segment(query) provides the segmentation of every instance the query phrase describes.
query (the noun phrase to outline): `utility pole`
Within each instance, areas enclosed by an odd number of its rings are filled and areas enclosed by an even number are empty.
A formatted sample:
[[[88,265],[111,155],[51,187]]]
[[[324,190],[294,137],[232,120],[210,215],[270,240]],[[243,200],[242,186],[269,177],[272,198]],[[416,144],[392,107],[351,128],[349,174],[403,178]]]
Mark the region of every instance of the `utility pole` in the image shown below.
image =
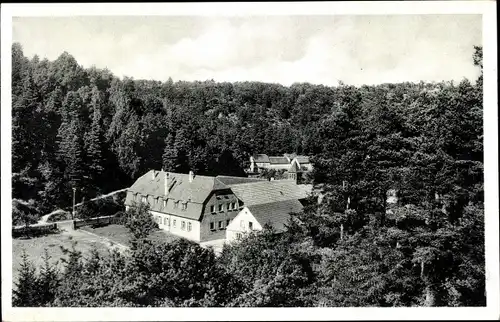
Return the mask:
[[[75,211],[75,199],[76,189],[77,188],[73,187],[73,207],[72,216],[72,220],[74,219]]]

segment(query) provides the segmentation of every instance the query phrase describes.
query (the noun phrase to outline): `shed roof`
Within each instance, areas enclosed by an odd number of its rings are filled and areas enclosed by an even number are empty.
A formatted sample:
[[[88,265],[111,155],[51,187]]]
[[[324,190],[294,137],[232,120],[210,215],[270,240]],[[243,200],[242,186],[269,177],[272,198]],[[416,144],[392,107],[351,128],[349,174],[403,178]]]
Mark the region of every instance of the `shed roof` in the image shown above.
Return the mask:
[[[220,175],[215,178],[220,182],[225,185],[232,185],[236,184],[247,183],[263,181],[267,181],[266,179],[260,178],[239,177],[229,176],[222,176]]]

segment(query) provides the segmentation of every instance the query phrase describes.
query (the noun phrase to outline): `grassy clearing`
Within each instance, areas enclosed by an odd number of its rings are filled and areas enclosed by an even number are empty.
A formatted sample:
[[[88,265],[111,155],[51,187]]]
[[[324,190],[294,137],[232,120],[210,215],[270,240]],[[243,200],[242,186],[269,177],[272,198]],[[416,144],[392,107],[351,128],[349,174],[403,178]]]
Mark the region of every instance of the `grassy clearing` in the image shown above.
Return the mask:
[[[122,225],[112,224],[107,226],[102,227],[92,228],[88,226],[80,228],[81,229],[103,237],[107,238],[112,241],[126,246],[130,246],[130,242],[131,235],[126,227]],[[156,241],[164,241],[169,242],[180,238],[167,232],[162,230],[157,230],[150,235],[149,239]]]
[[[17,238],[13,240],[13,261],[12,268],[13,277],[15,280],[21,261],[22,249],[25,249],[30,259],[38,269],[43,264],[42,257],[45,248],[51,257],[51,262],[61,269],[64,268],[61,260],[64,256],[60,246],[71,249],[72,245],[72,241],[76,241],[76,249],[82,252],[84,258],[89,254],[90,250],[94,247],[103,255],[108,253],[110,245],[102,239],[79,230],[73,231],[61,231],[60,233],[26,239]],[[86,227],[80,229],[108,239],[112,242],[126,246],[130,246],[129,240],[130,234],[127,228],[122,225],[113,224],[103,227],[96,228]],[[159,230],[152,233],[149,238],[152,240],[170,242],[180,238],[162,230]]]
[[[15,277],[19,268],[21,260],[22,250],[25,249],[29,258],[37,268],[43,264],[42,257],[45,248],[51,257],[51,262],[61,268],[62,268],[61,258],[64,257],[60,246],[71,249],[72,245],[72,241],[76,241],[76,249],[82,252],[83,256],[87,256],[92,248],[94,247],[100,252],[104,254],[108,252],[108,247],[94,237],[82,232],[74,231],[69,232],[63,231],[60,233],[26,239],[17,238],[13,240],[13,259],[12,268],[13,277]]]

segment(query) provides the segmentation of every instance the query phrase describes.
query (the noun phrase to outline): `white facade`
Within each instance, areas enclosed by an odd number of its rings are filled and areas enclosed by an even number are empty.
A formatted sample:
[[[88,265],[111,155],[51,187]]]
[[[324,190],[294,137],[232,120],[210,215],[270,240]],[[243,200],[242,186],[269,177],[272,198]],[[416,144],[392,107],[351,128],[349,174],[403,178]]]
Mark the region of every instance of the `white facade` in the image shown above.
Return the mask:
[[[200,222],[196,220],[189,219],[169,214],[152,211],[149,211],[153,217],[154,221],[158,223],[160,229],[170,232],[175,235],[197,242],[201,241],[200,240]]]
[[[232,242],[237,240],[245,234],[251,231],[258,231],[262,230],[262,227],[247,207],[244,207],[226,228],[226,242]]]

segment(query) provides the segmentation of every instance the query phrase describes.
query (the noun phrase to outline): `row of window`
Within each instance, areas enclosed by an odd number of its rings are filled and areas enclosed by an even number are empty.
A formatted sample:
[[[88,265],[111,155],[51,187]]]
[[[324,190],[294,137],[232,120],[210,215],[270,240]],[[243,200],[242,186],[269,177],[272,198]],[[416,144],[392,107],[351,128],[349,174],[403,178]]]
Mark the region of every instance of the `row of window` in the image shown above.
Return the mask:
[[[154,218],[155,222],[156,222],[161,225],[162,224],[170,227],[170,222],[169,218],[160,216],[155,216]],[[192,223],[190,222],[185,223],[187,222],[183,220],[181,222],[181,230],[187,230],[188,232],[192,230]],[[172,227],[175,228],[177,227],[177,221],[176,219],[172,219]]]
[[[224,229],[229,225],[230,221],[229,219],[225,221],[225,227],[224,225],[224,221],[218,221],[217,226],[219,230],[223,230]],[[216,229],[216,222],[210,222],[210,230],[215,231]]]
[[[178,209],[179,207],[180,200],[176,200],[178,201],[174,201],[174,209]],[[182,202],[181,209],[182,210],[187,210],[187,202]],[[141,199],[143,203],[149,203],[148,200],[147,196],[142,196],[142,199]],[[159,202],[159,197],[155,197],[154,200],[155,200],[154,204],[157,205]],[[163,200],[163,207],[166,208],[167,204],[167,200]],[[134,194],[134,201],[137,201],[137,194]]]
[[[218,212],[224,212],[225,208],[229,211],[232,210],[237,210],[238,206],[239,205],[235,202],[230,202],[232,203],[222,204],[218,204]],[[210,208],[210,212],[212,213],[216,213],[216,210],[215,205],[211,205]]]
[[[210,222],[210,230],[214,231],[218,229],[221,230],[225,229],[228,226],[230,222],[229,218],[225,223],[225,227],[224,225],[224,221],[212,222]],[[246,228],[246,224],[244,220],[241,220],[240,222],[240,226],[243,230],[244,229]],[[249,221],[248,224],[248,228],[249,230],[253,230],[253,222]],[[216,226],[216,222],[217,224],[217,229]]]

